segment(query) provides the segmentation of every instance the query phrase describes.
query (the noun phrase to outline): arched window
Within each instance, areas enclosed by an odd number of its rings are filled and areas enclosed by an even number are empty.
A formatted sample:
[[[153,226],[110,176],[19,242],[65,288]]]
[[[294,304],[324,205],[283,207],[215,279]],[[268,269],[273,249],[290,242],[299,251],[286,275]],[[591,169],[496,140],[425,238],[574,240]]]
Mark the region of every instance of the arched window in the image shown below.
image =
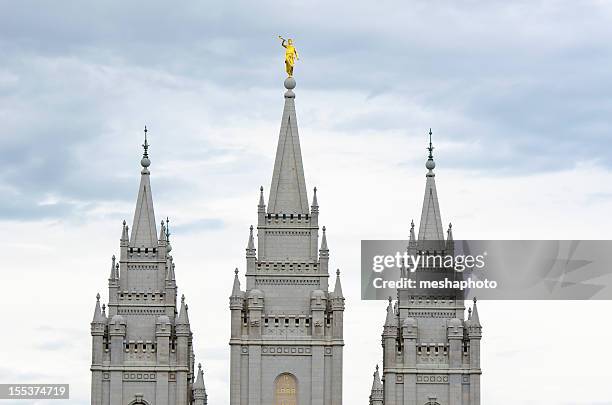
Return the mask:
[[[136,398],[128,404],[131,405],[149,405],[147,401],[146,401],[142,398],[142,394],[136,394],[135,396]]]
[[[275,405],[297,405],[297,380],[295,376],[291,374],[287,373],[283,373],[278,376],[275,381]]]

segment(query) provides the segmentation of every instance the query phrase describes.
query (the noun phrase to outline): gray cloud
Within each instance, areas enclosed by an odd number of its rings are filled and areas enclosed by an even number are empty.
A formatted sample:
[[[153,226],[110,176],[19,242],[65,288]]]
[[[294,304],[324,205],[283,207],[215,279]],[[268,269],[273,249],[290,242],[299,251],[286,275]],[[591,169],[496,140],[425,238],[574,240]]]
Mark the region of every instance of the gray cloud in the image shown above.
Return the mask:
[[[149,122],[158,132],[152,131],[156,199],[188,194],[195,181],[187,176],[166,176],[159,165],[177,162],[205,162],[225,155],[232,163],[213,164],[197,181],[217,185],[209,190],[211,197],[233,191],[229,184],[247,184],[255,166],[270,163],[246,148],[217,146],[212,140],[218,131],[237,124],[246,129],[253,121],[278,122],[278,101],[269,101],[268,90],[279,88],[281,54],[275,35],[291,33],[295,37],[303,59],[298,69],[300,88],[323,91],[331,97],[344,92],[361,94],[368,111],[335,117],[309,118],[318,127],[358,134],[394,131],[413,137],[433,126],[438,140],[468,145],[469,157],[436,150],[438,161],[446,168],[466,168],[494,175],[512,175],[567,169],[588,160],[612,169],[611,131],[612,81],[608,73],[612,52],[608,45],[612,37],[611,8],[600,2],[515,2],[416,2],[412,7],[389,3],[355,2],[349,10],[344,4],[279,5],[275,2],[191,3],[178,7],[159,2],[107,2],[100,4],[69,1],[46,6],[27,1],[0,5],[0,55],[5,63],[0,69],[0,191],[5,196],[0,203],[0,219],[35,219],[85,216],[101,202],[131,201],[135,198],[141,125]],[[202,121],[201,134],[190,133],[193,124],[181,122],[187,114]],[[416,106],[424,115],[410,113]]]

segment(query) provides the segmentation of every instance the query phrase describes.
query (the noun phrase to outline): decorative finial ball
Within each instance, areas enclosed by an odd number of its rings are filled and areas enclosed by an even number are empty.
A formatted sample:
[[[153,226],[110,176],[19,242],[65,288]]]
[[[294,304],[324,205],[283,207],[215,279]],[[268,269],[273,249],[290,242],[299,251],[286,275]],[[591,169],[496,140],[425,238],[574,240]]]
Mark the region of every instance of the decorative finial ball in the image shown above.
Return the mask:
[[[170,242],[168,242],[166,248],[167,253],[170,253],[172,250],[172,246]]]
[[[429,170],[433,170],[435,167],[436,166],[434,160],[430,159],[426,161],[426,168]]]
[[[147,157],[143,157],[141,160],[141,164],[144,168],[148,168],[149,167],[151,163],[149,158]]]
[[[287,77],[284,82],[285,89],[292,90],[296,87],[296,82],[294,78],[292,77]]]

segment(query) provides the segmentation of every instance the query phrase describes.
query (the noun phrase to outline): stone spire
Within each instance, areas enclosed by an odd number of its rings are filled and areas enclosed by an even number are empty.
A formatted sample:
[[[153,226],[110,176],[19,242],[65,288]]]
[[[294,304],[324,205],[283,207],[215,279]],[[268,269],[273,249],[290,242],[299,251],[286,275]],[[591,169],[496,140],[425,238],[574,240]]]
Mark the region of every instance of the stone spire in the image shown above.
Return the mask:
[[[165,224],[164,220],[162,220],[160,229],[159,238],[160,241],[166,241],[166,231]]]
[[[377,364],[376,367],[375,371],[373,375],[373,380],[372,391],[384,389],[380,378],[379,370],[379,366]]]
[[[233,284],[232,293],[231,297],[241,297],[242,295],[239,278],[238,275],[239,271],[237,267],[235,270],[235,276]]]
[[[433,148],[431,139],[432,133],[431,128],[429,132],[430,140],[428,149],[429,153],[426,165],[428,172],[426,175],[426,186],[420,224],[418,237],[419,241],[429,240],[434,241],[444,241],[444,235],[435,182],[435,175],[433,170],[436,166],[433,157]]]
[[[247,247],[247,253],[251,252],[250,251],[254,252],[255,251],[254,238],[253,232],[254,228],[252,224],[250,227],[250,232]]]
[[[188,309],[188,308],[185,302],[185,297],[186,296],[182,295],[181,300],[181,304],[180,313],[178,318],[176,322],[178,324],[187,325],[189,324]]]
[[[319,207],[318,203],[317,194],[317,187],[314,187],[313,192],[313,198],[311,206],[311,209],[312,213],[318,212]]]
[[[203,373],[201,362],[198,366],[198,370],[196,380],[193,386],[194,394],[195,405],[207,405],[207,396],[204,382]]]
[[[333,293],[333,297],[343,297],[342,286],[341,287],[340,274],[340,270],[338,269],[336,273],[337,277],[336,278],[335,285]]]
[[[264,196],[264,190],[263,186],[260,186],[260,195],[259,200],[258,207],[263,208],[261,207],[265,207]]]
[[[477,300],[475,297],[473,300],[473,308],[470,320],[470,326],[479,328],[481,326],[479,318],[478,310],[477,305]]]
[[[92,323],[103,323],[105,320],[104,316],[103,318],[100,302],[100,294],[98,293],[96,297],[96,299],[97,299],[93,318]]]
[[[320,251],[325,252],[329,252],[326,234],[326,228],[324,225],[322,228],[322,235]]]
[[[150,248],[157,247],[157,235],[155,218],[150,183],[150,173],[148,169],[151,163],[148,154],[148,150],[149,146],[147,138],[147,129],[145,125],[144,133],[145,137],[143,146],[144,150],[143,156],[141,160],[141,164],[143,168],[141,171],[141,179],[136,207],[134,217],[130,242],[130,247],[139,247]]]
[[[298,130],[294,99],[295,78],[290,77],[285,80],[285,102],[282,119],[269,198],[268,213],[303,214],[308,214],[309,210]]]
[[[126,243],[129,242],[129,230],[127,224],[125,220],[123,220],[122,227],[122,232],[121,241]]]
[[[391,297],[389,297],[389,303],[387,309],[387,314],[385,324],[385,326],[397,326],[397,324],[395,314]]]
[[[112,257],[112,260],[110,274],[109,280],[111,281],[115,281],[117,277],[117,274],[115,270],[116,262],[116,258],[114,254]]]
[[[384,395],[383,385],[380,377],[378,364],[373,375],[373,382],[371,390],[370,399],[370,405],[383,405]]]

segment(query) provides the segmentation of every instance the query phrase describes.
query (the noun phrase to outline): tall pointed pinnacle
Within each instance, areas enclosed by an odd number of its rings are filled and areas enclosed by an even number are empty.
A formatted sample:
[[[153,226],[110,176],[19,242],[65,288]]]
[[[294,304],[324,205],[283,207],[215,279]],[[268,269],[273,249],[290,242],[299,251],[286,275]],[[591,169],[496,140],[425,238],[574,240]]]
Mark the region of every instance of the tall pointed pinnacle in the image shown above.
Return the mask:
[[[385,323],[385,326],[394,326],[396,325],[395,314],[391,297],[389,297],[389,303],[387,309],[387,315]]]
[[[177,324],[181,324],[185,325],[189,324],[188,310],[188,306],[185,302],[185,297],[186,296],[182,295],[181,300],[181,306],[179,316],[176,322]]]
[[[264,196],[264,190],[263,186],[260,186],[260,195],[259,200],[258,207],[262,208],[265,207]]]
[[[250,229],[249,238],[247,248],[248,251],[254,251],[255,249],[254,240],[254,236],[253,232],[254,228],[252,224],[250,227]]]
[[[125,220],[123,220],[122,228],[122,232],[121,241],[125,241],[127,243],[129,240],[129,230]]]
[[[207,396],[204,381],[203,372],[201,364],[198,364],[197,376],[193,386],[193,403],[196,405],[207,405]]]
[[[429,132],[430,140],[428,149],[429,153],[426,165],[428,172],[426,175],[426,186],[418,237],[419,241],[429,240],[432,241],[444,241],[444,233],[443,229],[435,182],[435,175],[433,170],[436,166],[433,157],[433,148],[431,139],[432,133],[431,128]]]
[[[92,323],[100,323],[104,322],[104,317],[102,316],[102,312],[100,302],[100,295],[99,292],[96,296],[96,300],[97,299],[93,318]]]
[[[163,219],[161,222],[159,238],[160,241],[166,241],[166,233],[165,222]]]
[[[114,254],[112,257],[112,261],[111,266],[110,275],[109,279],[112,281],[116,280],[116,274],[115,270],[116,258]]]
[[[324,252],[328,252],[329,251],[328,246],[326,234],[326,228],[324,225],[322,228],[322,235],[320,251]]]
[[[379,367],[377,364],[376,367],[375,371],[373,375],[373,380],[372,391],[380,390],[384,388],[383,387],[380,377],[379,371]]]
[[[155,218],[150,183],[150,173],[148,169],[151,163],[148,154],[149,143],[147,137],[147,129],[145,125],[144,133],[145,137],[143,146],[144,150],[143,156],[141,160],[141,164],[143,168],[141,172],[141,179],[136,207],[134,217],[130,242],[131,247],[138,247],[150,248],[157,247],[157,235]]]
[[[314,187],[313,192],[313,198],[311,208],[312,213],[318,212],[319,207],[318,203],[317,194],[317,187]]]
[[[205,388],[203,376],[203,372],[202,367],[200,362],[198,365],[198,371],[196,380],[193,387],[195,389],[205,390]]]
[[[343,293],[341,284],[340,275],[340,271],[338,268],[336,274],[337,275],[335,283],[334,291],[333,292],[333,296],[339,298],[343,297]]]
[[[473,309],[470,321],[471,326],[477,327],[481,327],[478,311],[477,305],[477,301],[476,297],[474,297],[473,302]]]
[[[232,297],[238,297],[242,296],[242,292],[240,287],[240,283],[238,275],[239,271],[237,267],[235,270],[235,276],[233,284],[232,293]]]
[[[294,77],[288,77],[284,83],[287,90],[285,94],[285,101],[278,142],[269,199],[268,208],[268,213],[303,214],[309,214],[309,209],[298,130],[294,99],[296,94],[292,91],[296,85]]]

